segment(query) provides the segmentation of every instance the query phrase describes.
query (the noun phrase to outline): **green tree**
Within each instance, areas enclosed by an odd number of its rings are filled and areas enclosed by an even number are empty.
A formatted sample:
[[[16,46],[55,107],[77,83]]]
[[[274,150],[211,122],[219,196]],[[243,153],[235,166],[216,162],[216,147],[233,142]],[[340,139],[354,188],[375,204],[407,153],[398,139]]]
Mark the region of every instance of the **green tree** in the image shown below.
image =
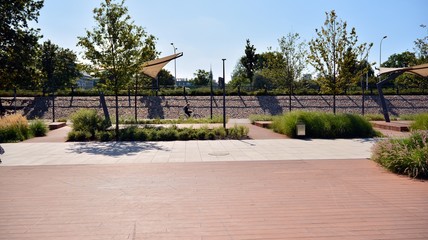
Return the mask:
[[[208,86],[210,83],[211,78],[210,77],[210,72],[200,69],[198,69],[194,74],[195,78],[194,78],[190,81],[196,86]]]
[[[320,78],[318,80],[321,87],[321,93],[333,93],[333,112],[336,113],[336,94],[345,92],[348,80],[346,79],[347,75],[346,73],[353,70],[345,69],[353,64],[350,64],[351,59],[355,60],[355,56],[360,59],[366,59],[372,44],[363,43],[358,45],[358,38],[355,28],[352,28],[348,34],[347,23],[337,18],[337,15],[333,9],[330,13],[326,12],[326,20],[320,30],[316,29],[317,38],[313,39],[309,42],[310,53],[308,57],[309,62],[316,70],[320,74]]]
[[[257,69],[256,74],[253,85],[256,88],[285,88],[286,86],[284,79],[286,79],[286,64],[285,60],[283,56],[280,52],[274,51],[268,51],[258,55]]]
[[[111,0],[105,0],[99,7],[94,9],[94,18],[97,24],[91,31],[86,31],[86,36],[77,38],[79,39],[78,45],[84,48],[84,57],[90,61],[94,70],[98,77],[105,80],[107,88],[113,90],[115,94],[116,110],[116,136],[118,136],[119,129],[118,125],[119,121],[118,106],[118,94],[119,90],[125,87],[136,75],[142,62],[149,60],[143,57],[154,57],[145,55],[147,49],[153,50],[152,54],[157,52],[153,49],[155,37],[149,36],[143,28],[135,25],[128,13],[128,9],[124,5],[124,0],[119,3],[115,3]],[[147,44],[148,39],[152,45]]]
[[[356,54],[354,53],[350,47],[349,46],[346,50],[340,63],[341,67],[342,67],[339,76],[340,81],[336,84],[338,84],[337,88],[341,90],[341,92],[347,93],[347,90],[358,81],[362,77],[358,74],[359,66],[359,65]]]
[[[396,68],[407,67],[418,65],[419,60],[414,52],[407,51],[397,54],[392,54],[381,66],[392,68]],[[394,83],[397,89],[401,87],[401,88],[412,87],[417,88],[419,85],[424,86],[424,78],[411,74],[405,73],[395,79]]]
[[[289,89],[289,111],[291,111],[291,97],[293,93],[293,86],[296,81],[300,78],[305,67],[306,61],[307,50],[306,49],[306,44],[304,41],[300,41],[300,35],[297,33],[289,33],[288,35],[283,37],[278,40],[281,51],[282,54],[286,63],[286,67],[285,71],[286,71],[285,83]]]
[[[232,73],[232,77],[231,81],[228,82],[227,85],[233,88],[235,88],[249,86],[251,85],[251,81],[246,76],[246,70],[244,66],[242,64],[240,60],[239,60],[236,65]]]
[[[428,63],[428,29],[427,31],[427,35],[424,37],[419,39],[419,38],[414,42],[415,44],[414,51],[415,49],[418,59],[418,64],[421,64]],[[427,27],[426,25],[422,24],[421,23],[420,27],[426,29]]]
[[[256,69],[256,65],[258,56],[256,53],[256,49],[253,44],[252,46],[249,39],[246,40],[245,52],[245,56],[243,56],[240,60],[240,61],[242,65],[245,69],[247,80],[248,78],[252,84],[254,74]]]
[[[175,81],[174,76],[167,70],[163,69],[159,72],[158,77],[159,85],[162,86],[173,86],[175,85]]]
[[[372,68],[372,64],[366,60],[359,61],[356,67],[358,73],[362,73],[360,77],[360,75],[356,75],[354,76],[354,80],[357,86],[366,88],[370,87],[371,88],[375,87],[376,83],[377,83],[378,79],[375,75],[374,69]],[[368,86],[365,85],[368,84]]]
[[[28,22],[33,21],[37,21],[40,9],[43,7],[43,0],[2,0],[0,6],[0,88],[22,87],[32,85],[33,77],[37,76],[36,63],[37,42],[41,37],[39,34],[39,29],[29,28]]]
[[[41,44],[40,51],[40,57],[39,57],[41,77],[41,84],[43,91],[43,95],[48,91],[54,91],[57,89],[62,89],[73,86],[74,83],[73,80],[80,76],[77,63],[76,64],[77,59],[76,55],[72,51],[68,49],[64,49],[54,44],[49,40]]]
[[[393,68],[397,68],[406,67],[417,65],[418,60],[415,53],[413,52],[406,51],[398,54],[393,54],[383,63],[382,64],[383,67]]]

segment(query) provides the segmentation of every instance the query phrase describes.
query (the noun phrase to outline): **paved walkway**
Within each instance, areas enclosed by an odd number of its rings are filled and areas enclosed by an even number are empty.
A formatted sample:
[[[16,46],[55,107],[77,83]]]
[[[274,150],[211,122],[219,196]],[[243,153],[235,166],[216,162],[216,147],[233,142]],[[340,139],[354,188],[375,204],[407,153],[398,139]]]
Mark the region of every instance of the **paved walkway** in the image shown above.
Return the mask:
[[[387,172],[369,160],[373,139],[325,140],[270,139],[262,140],[250,140],[243,141],[231,140],[217,141],[88,143],[28,142],[13,144],[2,144],[6,151],[0,170],[0,239],[187,239],[407,239],[428,239],[428,182],[409,179]]]

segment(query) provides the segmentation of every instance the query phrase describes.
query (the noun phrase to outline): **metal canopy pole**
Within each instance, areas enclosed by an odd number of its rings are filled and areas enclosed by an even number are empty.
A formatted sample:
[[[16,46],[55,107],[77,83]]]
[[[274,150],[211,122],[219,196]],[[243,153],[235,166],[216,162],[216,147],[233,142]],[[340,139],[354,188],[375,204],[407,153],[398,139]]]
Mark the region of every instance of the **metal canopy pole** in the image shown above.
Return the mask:
[[[390,120],[388,110],[384,96],[382,88],[382,86],[398,77],[399,76],[404,73],[404,71],[401,71],[393,73],[390,75],[385,79],[381,81],[376,84],[379,95],[380,100],[383,112],[384,117],[386,122],[390,122]]]

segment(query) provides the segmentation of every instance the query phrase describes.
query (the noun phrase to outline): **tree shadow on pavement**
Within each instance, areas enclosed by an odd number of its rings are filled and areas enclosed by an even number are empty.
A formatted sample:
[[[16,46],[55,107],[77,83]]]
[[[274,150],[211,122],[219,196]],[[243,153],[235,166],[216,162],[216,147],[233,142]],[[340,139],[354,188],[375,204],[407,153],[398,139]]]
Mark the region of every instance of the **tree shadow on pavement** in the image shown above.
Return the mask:
[[[79,153],[84,153],[96,155],[102,155],[116,157],[116,156],[131,155],[135,155],[140,152],[153,150],[170,151],[169,149],[155,142],[82,142],[71,145],[67,150],[71,152],[81,154]]]

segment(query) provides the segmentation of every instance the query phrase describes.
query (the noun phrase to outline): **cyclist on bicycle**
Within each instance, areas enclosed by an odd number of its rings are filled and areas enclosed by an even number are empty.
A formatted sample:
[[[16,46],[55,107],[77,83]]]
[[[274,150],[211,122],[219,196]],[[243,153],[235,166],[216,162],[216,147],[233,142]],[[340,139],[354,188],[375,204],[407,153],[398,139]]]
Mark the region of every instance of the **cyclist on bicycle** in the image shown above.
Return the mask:
[[[190,105],[188,102],[185,107],[184,106],[183,110],[188,117],[191,117],[191,115],[193,111],[189,109]]]

